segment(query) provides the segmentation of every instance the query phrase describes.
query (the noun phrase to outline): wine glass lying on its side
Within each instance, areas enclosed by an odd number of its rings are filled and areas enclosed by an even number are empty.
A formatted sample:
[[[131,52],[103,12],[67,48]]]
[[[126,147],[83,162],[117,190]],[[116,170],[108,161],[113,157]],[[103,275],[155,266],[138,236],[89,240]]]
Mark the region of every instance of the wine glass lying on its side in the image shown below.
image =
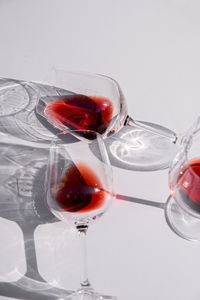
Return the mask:
[[[171,194],[165,206],[165,216],[168,224],[174,232],[183,238],[194,241],[200,241],[200,117],[198,117],[183,139],[179,150],[173,161],[169,171],[169,183]]]
[[[130,164],[134,165],[140,170],[154,170],[168,167],[171,160],[176,150],[175,144],[177,139],[176,134],[168,129],[156,124],[136,121],[128,115],[125,99],[118,83],[111,78],[101,75],[71,72],[56,70],[51,78],[46,83],[56,86],[55,96],[47,95],[44,97],[38,94],[38,101],[36,107],[36,113],[38,117],[42,116],[41,121],[46,121],[62,131],[68,129],[73,130],[77,130],[75,134],[82,138],[90,138],[82,130],[91,130],[99,133],[105,138],[117,133],[118,145],[123,148],[130,149],[131,159],[121,155],[121,150],[117,152],[118,159],[123,161],[126,165]]]
[[[72,223],[76,228],[82,244],[82,252],[81,250],[83,268],[80,288],[76,292],[64,299],[83,300],[93,300],[116,299],[116,297],[100,295],[94,291],[88,279],[87,273],[86,250],[85,240],[88,228],[92,223],[106,212],[112,201],[113,196],[112,189],[112,174],[105,146],[100,135],[94,132],[85,131],[83,132],[93,137],[92,141],[88,140],[80,141],[76,143],[70,143],[66,144],[61,138],[64,134],[59,134],[52,142],[50,149],[50,157],[48,165],[48,169],[46,178],[47,194],[47,203],[51,211],[56,217],[62,221]],[[90,149],[94,146],[101,156],[101,160],[98,159]],[[73,131],[75,135],[77,133]]]

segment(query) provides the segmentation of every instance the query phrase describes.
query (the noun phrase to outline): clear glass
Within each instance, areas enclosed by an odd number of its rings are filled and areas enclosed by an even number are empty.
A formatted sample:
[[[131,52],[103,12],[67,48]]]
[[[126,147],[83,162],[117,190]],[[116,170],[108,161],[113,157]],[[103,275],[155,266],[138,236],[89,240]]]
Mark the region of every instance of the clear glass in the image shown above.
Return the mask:
[[[165,208],[165,214],[167,222],[171,229],[180,236],[186,239],[194,241],[200,241],[200,117],[198,117],[196,121],[183,138],[178,152],[173,161],[169,171],[169,183],[171,195],[168,199]]]
[[[137,153],[137,160],[136,165],[141,165],[144,170],[144,160],[147,170],[154,170],[168,167],[171,160],[174,154],[177,137],[175,133],[164,127],[152,123],[136,121],[128,115],[126,102],[119,84],[113,79],[109,77],[97,74],[80,73],[57,70],[56,69],[44,83],[55,86],[55,95],[48,95],[44,96],[38,95],[38,101],[36,107],[36,113],[54,127],[60,130],[73,129],[79,130],[83,129],[96,131],[106,138],[118,132],[123,128],[123,137],[118,136],[118,138],[125,147],[132,141],[134,152]],[[126,162],[126,157],[122,157],[125,164],[130,164],[130,157]],[[133,154],[132,160],[134,164],[136,159]],[[151,161],[151,167],[147,164]],[[143,147],[141,153],[141,144]],[[131,134],[131,141],[129,137]]]
[[[82,247],[81,256],[82,254],[82,271],[80,288],[74,293],[66,298],[75,300],[110,299],[116,299],[115,297],[102,295],[95,292],[92,287],[89,281],[87,271],[86,238],[87,231],[89,226],[106,212],[111,203],[113,198],[112,183],[112,175],[111,168],[105,147],[101,136],[95,132],[87,131],[81,132],[93,138],[90,140],[81,140],[74,142],[74,140],[66,142],[66,134],[60,134],[52,141],[50,149],[50,156],[48,166],[48,170],[46,178],[47,194],[47,202],[50,209],[54,215],[62,221],[69,222],[74,225],[77,229]],[[99,153],[98,158],[94,153]],[[72,132],[76,135],[78,132]]]

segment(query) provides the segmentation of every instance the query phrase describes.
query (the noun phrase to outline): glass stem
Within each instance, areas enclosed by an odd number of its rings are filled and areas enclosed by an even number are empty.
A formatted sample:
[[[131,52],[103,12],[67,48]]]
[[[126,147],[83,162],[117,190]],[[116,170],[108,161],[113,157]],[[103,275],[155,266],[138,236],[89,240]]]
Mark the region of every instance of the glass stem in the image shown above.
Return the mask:
[[[125,126],[130,125],[128,126],[133,126],[144,129],[145,130],[151,132],[151,133],[161,137],[169,139],[172,143],[176,144],[177,140],[177,135],[173,132],[172,132],[166,128],[164,129],[159,128],[159,126],[156,127],[156,128],[144,122],[134,120],[130,117],[128,115],[127,117],[124,124]]]
[[[86,238],[88,227],[87,225],[80,225],[76,227],[78,231],[81,244],[81,248],[82,264],[81,284],[81,287],[84,288],[91,288],[90,281],[89,283],[88,276],[87,259],[87,251],[86,242]]]

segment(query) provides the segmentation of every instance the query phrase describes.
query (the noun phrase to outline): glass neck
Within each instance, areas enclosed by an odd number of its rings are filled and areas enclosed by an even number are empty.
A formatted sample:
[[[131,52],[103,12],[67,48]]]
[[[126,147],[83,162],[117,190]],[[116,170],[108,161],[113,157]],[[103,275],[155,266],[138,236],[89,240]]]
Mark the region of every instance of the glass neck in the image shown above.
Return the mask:
[[[132,126],[143,129],[151,133],[161,137],[169,139],[172,143],[176,144],[178,139],[178,136],[172,131],[168,129],[163,127],[156,124],[152,124],[147,122],[139,121],[133,119],[129,116],[128,115],[124,123],[124,126]]]

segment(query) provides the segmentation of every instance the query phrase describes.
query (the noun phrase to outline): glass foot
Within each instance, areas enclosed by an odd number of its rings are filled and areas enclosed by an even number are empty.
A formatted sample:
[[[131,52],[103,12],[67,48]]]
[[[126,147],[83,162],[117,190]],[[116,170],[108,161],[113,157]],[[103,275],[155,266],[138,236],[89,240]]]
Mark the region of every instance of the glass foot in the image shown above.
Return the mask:
[[[169,197],[165,206],[165,216],[167,223],[172,231],[178,235],[179,236],[187,240],[194,241],[200,241],[200,218],[195,217],[193,214],[188,211],[184,209],[175,201],[173,197],[169,196]]]
[[[120,168],[139,171],[150,171],[163,169],[168,167],[177,150],[177,146],[173,143],[173,139],[175,142],[175,134],[171,131],[166,128],[160,126],[155,124],[147,123],[149,127],[153,127],[157,130],[159,127],[159,132],[163,132],[164,135],[167,133],[167,136],[171,136],[171,138],[155,134],[154,133],[138,127],[131,124],[131,126],[124,126],[119,132],[105,140],[105,142],[111,163],[111,164]]]
[[[113,296],[103,295],[95,292],[91,289],[79,289],[79,290],[63,299],[63,300],[67,299],[65,300],[117,300],[117,297]]]

